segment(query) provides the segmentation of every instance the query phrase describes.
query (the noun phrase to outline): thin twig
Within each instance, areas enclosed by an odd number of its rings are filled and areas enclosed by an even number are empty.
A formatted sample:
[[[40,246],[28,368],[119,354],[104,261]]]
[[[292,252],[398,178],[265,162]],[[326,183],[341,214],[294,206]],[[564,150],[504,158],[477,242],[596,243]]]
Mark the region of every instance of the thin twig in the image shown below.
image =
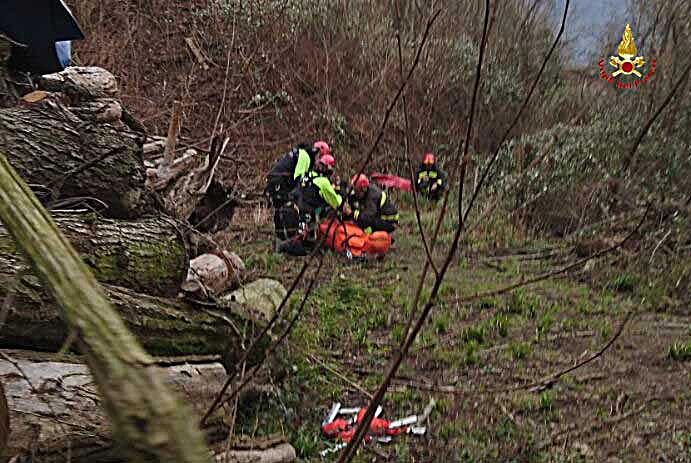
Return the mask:
[[[280,316],[289,298],[295,290],[298,284],[306,272],[311,261],[310,258],[303,266],[272,317],[267,324],[257,336],[253,340],[249,347],[245,351],[241,358],[229,373],[226,381],[201,421],[199,425],[203,427],[206,421],[220,404],[226,391],[231,384],[237,374],[238,366],[246,362],[250,354],[253,353],[257,345],[274,325]],[[323,260],[323,255],[321,260]]]
[[[405,135],[404,140],[405,156],[411,179],[413,197],[416,220],[419,233],[421,237],[428,262],[437,276],[439,273],[434,262],[422,224],[418,198],[417,184],[415,174],[410,155],[409,126],[408,114],[405,93],[401,95],[404,119]],[[399,61],[399,76],[403,80],[403,61],[400,32],[400,18],[399,16],[396,36]]]
[[[236,396],[232,409],[230,421],[227,440],[225,448],[225,452],[224,456],[228,454],[234,439],[234,433],[237,415],[239,401],[240,395]],[[241,373],[240,380],[242,381],[244,378],[246,367],[246,363],[243,363]]]
[[[540,380],[518,386],[514,386],[503,388],[485,389],[481,387],[476,387],[471,391],[464,390],[452,386],[420,384],[411,382],[410,381],[403,383],[403,385],[419,389],[453,395],[481,396],[526,390],[533,392],[538,392],[551,387],[562,377],[590,363],[603,355],[617,340],[620,337],[628,323],[632,319],[633,312],[627,312],[627,313],[614,334],[602,348],[586,359],[568,368],[558,371],[547,376]]]
[[[123,145],[112,149],[89,161],[86,162],[66,172],[62,177],[53,180],[46,185],[46,188],[51,188],[56,185],[58,185],[58,191],[67,179],[82,172],[112,156],[118,155],[126,150],[126,146]]]
[[[220,119],[222,113],[224,108],[227,94],[227,90],[230,62],[231,52],[229,49],[227,55],[227,60],[224,78],[224,84],[221,102],[219,106],[217,114],[215,120],[214,125],[210,139],[213,139],[216,135],[216,133]]]
[[[363,174],[365,169],[372,159],[373,154],[380,141],[384,134],[384,130],[387,124],[391,114],[403,92],[411,78],[414,71],[417,67],[423,50],[428,38],[429,34],[434,23],[443,10],[439,9],[428,21],[419,46],[418,47],[414,61],[405,79],[399,87],[399,88],[391,103],[387,109],[379,132],[375,142],[367,154],[363,163],[356,176]]]
[[[307,351],[295,343],[291,343],[291,346],[297,349],[304,355],[310,358],[328,371],[335,375],[370,399],[374,396],[366,390],[360,385],[356,382],[347,378],[347,377],[331,367],[323,360],[313,353]]]
[[[168,168],[172,165],[174,154],[180,128],[180,121],[182,110],[182,103],[175,99],[173,106],[164,152],[161,167]]]
[[[578,260],[562,268],[547,272],[530,279],[517,282],[499,289],[475,294],[463,298],[459,298],[456,302],[460,304],[470,302],[476,300],[505,294],[519,288],[533,284],[570,271],[583,265],[592,260],[599,258],[608,254],[623,246],[628,241],[639,231],[643,224],[651,207],[649,203],[638,225],[623,239],[619,242],[603,250]]]

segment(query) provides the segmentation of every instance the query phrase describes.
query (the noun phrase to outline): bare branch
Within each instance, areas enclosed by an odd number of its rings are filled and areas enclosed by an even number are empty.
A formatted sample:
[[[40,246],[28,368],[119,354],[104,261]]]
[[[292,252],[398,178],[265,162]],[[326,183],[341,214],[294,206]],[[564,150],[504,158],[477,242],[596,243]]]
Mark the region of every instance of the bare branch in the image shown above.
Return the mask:
[[[402,107],[404,116],[405,132],[404,144],[405,146],[405,157],[409,170],[412,186],[415,213],[418,230],[422,240],[427,259],[427,261],[434,271],[435,275],[439,273],[434,263],[424,230],[422,225],[416,184],[415,174],[410,155],[409,128],[408,114],[405,94],[402,94]],[[403,79],[403,61],[401,45],[400,28],[400,24],[396,34],[399,62],[399,75]]]

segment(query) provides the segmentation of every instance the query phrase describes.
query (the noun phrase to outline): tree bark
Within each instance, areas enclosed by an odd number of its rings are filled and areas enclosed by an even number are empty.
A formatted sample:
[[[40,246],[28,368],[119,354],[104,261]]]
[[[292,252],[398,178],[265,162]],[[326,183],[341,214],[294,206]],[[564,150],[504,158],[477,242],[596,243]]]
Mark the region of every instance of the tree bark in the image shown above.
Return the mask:
[[[59,229],[68,239],[89,266],[99,282],[123,287],[157,296],[176,296],[186,276],[189,261],[185,243],[181,233],[173,221],[164,217],[155,217],[132,221],[118,221],[101,218],[96,214],[79,212],[55,212],[52,216]],[[15,261],[18,253],[14,241],[5,228],[0,225],[0,274],[7,273],[10,268],[8,256],[13,255],[11,260]]]
[[[13,425],[7,447],[3,455],[6,459],[18,456],[18,462],[55,463],[68,461],[68,454],[71,462],[108,462],[125,461],[124,452],[113,444],[110,426],[99,395],[88,367],[84,364],[49,361],[22,360],[15,357],[11,362],[0,358],[0,377],[4,377],[6,393]],[[213,400],[226,378],[225,369],[218,362],[194,365],[186,364],[169,367],[150,367],[178,396],[191,406],[192,414],[186,418],[197,423]],[[207,444],[213,444],[224,441],[229,431],[219,414],[205,432]],[[273,390],[267,386],[249,387],[240,399],[242,404],[259,399]]]
[[[7,443],[9,436],[10,431],[9,410],[5,393],[3,384],[4,383],[0,382],[0,455],[4,454]]]
[[[224,364],[231,364],[239,359],[243,340],[250,338],[259,331],[250,317],[239,312],[244,308],[237,304],[227,311],[198,307],[181,300],[161,298],[140,294],[121,287],[102,285],[108,299],[128,328],[149,354],[164,356],[222,354],[230,356],[224,359]],[[4,300],[9,291],[13,295],[6,322],[0,334],[0,347],[56,351],[64,346],[69,337],[70,329],[62,319],[59,308],[54,299],[43,290],[35,276],[26,274],[17,278],[17,272],[5,272],[11,262],[6,256],[0,255],[0,301]],[[253,362],[261,358],[259,348]]]
[[[230,450],[217,455],[221,462],[236,463],[290,463],[296,459],[296,453],[294,448],[288,443],[282,443],[270,448],[255,450]]]
[[[37,193],[47,193],[42,201],[51,201],[61,197],[91,197],[99,199],[110,207],[104,212],[110,217],[123,218],[133,218],[139,216],[146,203],[144,187],[145,171],[142,156],[142,140],[131,132],[117,130],[110,125],[87,123],[65,108],[48,103],[29,107],[8,108],[0,110],[0,151],[6,155],[10,163]]]
[[[114,309],[93,275],[67,240],[59,231],[47,212],[23,180],[0,152],[0,218],[30,261],[41,281],[60,305],[62,318],[76,334],[76,339],[85,356],[117,442],[129,461],[195,463],[210,462],[211,458],[205,445],[197,423],[189,419],[190,408],[172,394],[160,375],[153,367],[153,360],[144,350]]]
[[[10,40],[0,31],[0,108],[10,107],[16,104],[18,96],[8,79],[9,77],[9,72],[6,66],[6,61],[10,58],[12,46]]]

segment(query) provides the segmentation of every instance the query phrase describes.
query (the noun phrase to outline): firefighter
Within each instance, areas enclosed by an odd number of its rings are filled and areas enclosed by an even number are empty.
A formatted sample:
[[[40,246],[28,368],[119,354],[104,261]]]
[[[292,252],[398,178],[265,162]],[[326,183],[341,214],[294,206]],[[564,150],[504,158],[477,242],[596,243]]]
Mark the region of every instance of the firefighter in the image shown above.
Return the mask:
[[[426,153],[424,156],[417,173],[416,184],[417,191],[428,197],[431,200],[435,201],[439,199],[447,188],[447,176],[445,172],[440,169],[437,165],[435,157],[432,153]]]
[[[393,204],[384,191],[374,184],[370,183],[368,178],[365,175],[361,174],[355,176],[351,179],[352,191],[348,199],[348,207],[345,208],[345,214],[353,220],[365,233],[370,234],[377,231],[384,231],[388,233],[392,233],[398,224],[399,216],[396,206]]]
[[[277,251],[296,255],[305,255],[314,248],[317,241],[317,226],[320,220],[327,215],[329,211],[339,209],[342,203],[342,197],[335,190],[331,182],[335,164],[335,159],[331,155],[327,154],[319,157],[314,164],[314,169],[301,176],[297,187],[291,192],[288,204],[281,209],[283,223],[291,224],[296,229],[286,230],[285,236],[279,236],[283,241],[277,243]]]
[[[313,168],[318,157],[326,155],[331,155],[331,150],[328,144],[323,141],[316,141],[311,148],[304,144],[300,144],[282,157],[272,168],[268,174],[266,187],[264,192],[273,208],[278,209],[286,204],[289,200],[290,193],[297,185],[302,176],[308,173],[312,167]]]
[[[316,221],[325,216],[331,210],[338,210],[342,202],[342,196],[337,192],[332,183],[331,179],[334,173],[335,159],[329,154],[320,157],[316,162],[314,169],[308,172],[301,177],[299,184],[292,192],[292,201],[297,205],[301,215],[306,219],[302,220],[309,223]]]

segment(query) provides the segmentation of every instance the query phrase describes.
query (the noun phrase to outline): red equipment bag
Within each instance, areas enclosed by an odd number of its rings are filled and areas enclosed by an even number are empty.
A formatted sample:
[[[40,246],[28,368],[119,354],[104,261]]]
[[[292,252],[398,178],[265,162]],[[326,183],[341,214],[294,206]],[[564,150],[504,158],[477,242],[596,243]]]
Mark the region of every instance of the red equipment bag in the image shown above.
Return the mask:
[[[325,241],[325,245],[338,253],[345,253],[349,250],[353,257],[358,257],[364,254],[368,256],[382,256],[387,253],[391,244],[391,237],[387,232],[381,231],[374,232],[368,235],[360,228],[355,224],[351,222],[341,222],[334,220],[328,219],[321,223],[319,229],[321,235],[327,235]],[[330,222],[332,227],[327,232]]]
[[[366,254],[374,256],[381,256],[385,255],[388,251],[391,244],[391,236],[387,232],[383,231],[377,231],[365,236],[367,237],[364,250],[363,250]]]
[[[412,192],[412,187],[411,180],[397,176],[388,174],[376,173],[371,173],[370,177],[374,182],[383,187],[394,188],[399,189],[403,191]]]
[[[361,255],[366,244],[366,233],[355,224],[351,222],[342,222],[335,220],[328,219],[320,224],[319,230],[321,235],[327,235],[325,241],[325,245],[338,253],[345,253],[348,249],[355,258]],[[329,223],[332,226],[329,228]]]

